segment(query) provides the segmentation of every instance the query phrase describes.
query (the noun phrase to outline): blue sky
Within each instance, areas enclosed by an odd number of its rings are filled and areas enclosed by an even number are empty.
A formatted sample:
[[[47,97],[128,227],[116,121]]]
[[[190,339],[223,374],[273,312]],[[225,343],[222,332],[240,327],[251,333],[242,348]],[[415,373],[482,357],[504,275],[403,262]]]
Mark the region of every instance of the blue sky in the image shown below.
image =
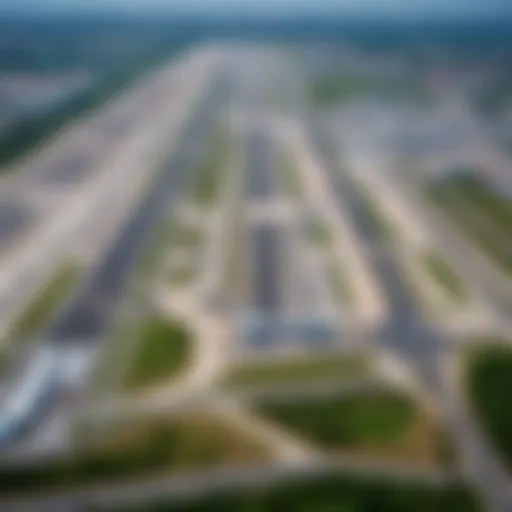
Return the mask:
[[[399,17],[412,15],[417,16],[480,16],[512,13],[512,0],[0,0],[0,6],[11,8],[33,10],[65,11],[114,9],[123,12],[149,12],[154,11],[216,13],[246,13],[262,15],[266,14],[270,15],[286,13],[325,13],[351,16],[370,15]]]

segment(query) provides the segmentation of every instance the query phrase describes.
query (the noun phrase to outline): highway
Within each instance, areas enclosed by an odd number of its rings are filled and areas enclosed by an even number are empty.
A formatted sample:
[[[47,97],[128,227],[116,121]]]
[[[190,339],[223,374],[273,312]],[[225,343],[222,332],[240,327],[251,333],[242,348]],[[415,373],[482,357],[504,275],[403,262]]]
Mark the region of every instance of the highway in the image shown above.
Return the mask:
[[[203,151],[215,125],[216,113],[222,102],[223,86],[222,80],[218,80],[210,89],[185,128],[182,138],[145,196],[127,221],[106,255],[90,273],[82,286],[43,336],[43,354],[46,347],[55,354],[55,363],[49,372],[57,370],[59,374],[64,373],[67,360],[62,358],[66,347],[74,346],[78,352],[87,355],[88,350],[93,355],[107,328],[113,320],[128,277],[139,255],[151,235],[152,230],[168,210],[170,201],[175,199],[184,185],[190,169],[194,166]],[[33,435],[46,418],[53,416],[60,405],[60,398],[66,394],[66,384],[61,382],[52,383],[49,392],[44,391],[53,377],[49,375],[41,377],[40,390],[34,398],[34,406],[30,408],[19,429],[8,427],[15,439],[20,436],[24,439]],[[22,389],[26,380],[30,379],[41,353],[37,351],[23,372],[18,375],[12,386],[12,395],[16,394],[18,389]]]
[[[410,365],[411,369],[420,377],[425,387],[434,397],[451,432],[453,441],[458,445],[464,469],[473,483],[493,510],[506,511],[512,510],[512,497],[509,491],[508,476],[487,444],[475,429],[472,419],[466,414],[458,396],[447,384],[446,377],[440,369],[441,358],[447,355],[445,349],[446,343],[441,334],[425,322],[420,314],[416,299],[410,291],[403,275],[391,251],[383,244],[365,212],[363,200],[355,186],[336,160],[323,130],[312,123],[310,135],[327,172],[331,187],[334,191],[339,206],[346,210],[370,256],[369,262],[385,293],[389,308],[389,318],[381,333],[377,333],[377,339],[384,343]]]

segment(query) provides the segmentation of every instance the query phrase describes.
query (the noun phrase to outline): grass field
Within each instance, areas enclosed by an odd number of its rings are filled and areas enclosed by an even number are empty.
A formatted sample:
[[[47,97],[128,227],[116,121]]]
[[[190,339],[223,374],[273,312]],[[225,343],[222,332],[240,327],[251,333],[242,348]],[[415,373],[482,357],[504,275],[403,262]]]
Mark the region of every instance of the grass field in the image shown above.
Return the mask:
[[[329,357],[314,357],[303,360],[266,363],[259,363],[247,364],[234,369],[225,377],[224,384],[230,386],[250,386],[297,383],[319,379],[342,378],[340,379],[363,377],[367,375],[369,370],[369,362],[361,356],[331,356]]]
[[[452,267],[436,253],[432,251],[426,251],[422,256],[422,260],[424,267],[427,271],[437,282],[442,288],[444,288],[453,299],[462,300],[466,297],[466,292],[462,280]]]
[[[170,238],[171,243],[176,245],[188,247],[197,248],[201,243],[203,235],[201,231],[194,227],[187,226],[182,224],[176,223],[171,227]]]
[[[29,339],[35,336],[42,331],[47,324],[51,321],[70,294],[80,278],[81,270],[78,266],[72,263],[66,263],[59,267],[53,272],[37,294],[11,326],[9,330],[9,338],[12,340],[18,340]]]
[[[469,238],[504,270],[508,273],[512,272],[512,251],[509,238],[512,233],[512,202],[490,190],[475,177],[470,175],[458,175],[444,182],[434,184],[427,188],[427,195],[430,200],[449,217],[454,221],[465,234]],[[474,216],[476,214],[488,224],[483,225],[475,221]],[[473,214],[470,209],[472,204],[479,208]]]
[[[386,79],[381,78],[377,80],[362,75],[336,74],[338,75],[323,76],[313,81],[310,90],[310,97],[313,103],[319,106],[327,107],[332,105],[357,96],[369,94],[382,96],[388,98],[398,98],[402,99],[407,98],[416,102],[420,102],[424,104],[429,101],[430,97],[426,90],[411,82]]]
[[[227,133],[223,132],[218,132],[214,137],[205,159],[204,159],[198,172],[197,178],[194,182],[192,188],[191,199],[203,205],[208,206],[212,205],[219,196],[229,161],[230,149],[230,140]]]
[[[344,306],[347,306],[352,304],[354,300],[354,291],[349,281],[349,276],[341,269],[339,264],[333,262],[328,267],[328,278],[336,299]]]
[[[197,496],[188,502],[164,501],[158,504],[135,507],[129,507],[127,512],[277,512],[441,512],[481,512],[483,508],[473,493],[466,487],[461,484],[451,484],[443,486],[437,486],[421,481],[403,481],[379,479],[348,474],[332,474],[319,477],[298,477],[285,482],[276,482],[270,486],[253,489],[237,489],[229,491],[219,491],[203,497]],[[126,507],[116,509],[116,512],[126,511]]]
[[[366,222],[370,229],[383,240],[388,241],[392,239],[395,233],[389,221],[374,200],[367,193],[363,192],[361,194],[364,214],[366,218]]]
[[[58,487],[74,487],[89,484],[99,483],[103,485],[111,481],[121,481],[127,479],[194,469],[221,466],[236,466],[253,462],[260,462],[268,458],[266,450],[261,446],[246,438],[217,418],[205,414],[201,416],[186,416],[155,420],[140,420],[139,424],[125,424],[116,429],[115,436],[86,451],[82,449],[68,460],[48,461],[15,467],[0,466],[0,494],[4,495],[41,490],[47,490]]]
[[[410,459],[420,463],[451,463],[445,437],[441,445],[441,433],[433,421],[418,409],[408,397],[397,393],[374,391],[375,392],[328,396],[322,398],[296,400],[285,403],[263,402],[256,408],[261,414],[325,449],[331,453],[362,453],[370,455]]]
[[[309,221],[307,225],[307,232],[309,240],[313,243],[320,246],[328,246],[332,240],[332,236],[330,231],[326,224],[322,220],[315,218]]]
[[[178,286],[178,287],[190,284],[196,276],[197,272],[197,265],[193,262],[188,262],[174,267],[170,270],[168,274],[169,284],[172,286]]]
[[[293,198],[300,198],[303,194],[302,186],[297,167],[297,163],[293,155],[288,152],[283,151],[279,154],[278,167],[280,181],[279,181],[283,191],[287,195],[291,196]]]
[[[510,405],[510,391],[512,387],[512,347],[495,345],[491,340],[482,340],[488,346],[475,350],[470,356],[467,371],[467,387],[473,407],[487,435],[498,451],[508,468],[512,472],[512,409]]]
[[[161,380],[177,376],[186,366],[191,356],[191,336],[186,326],[177,321],[165,320],[154,318],[146,320],[139,328],[136,335],[138,339],[138,346],[131,366],[128,372],[126,383],[127,388],[136,388],[156,383]]]
[[[344,76],[339,76],[327,77],[320,79],[314,81],[310,91],[313,102],[317,104],[327,106],[341,101],[357,94],[361,94],[370,89],[370,82],[363,78],[352,76]]]

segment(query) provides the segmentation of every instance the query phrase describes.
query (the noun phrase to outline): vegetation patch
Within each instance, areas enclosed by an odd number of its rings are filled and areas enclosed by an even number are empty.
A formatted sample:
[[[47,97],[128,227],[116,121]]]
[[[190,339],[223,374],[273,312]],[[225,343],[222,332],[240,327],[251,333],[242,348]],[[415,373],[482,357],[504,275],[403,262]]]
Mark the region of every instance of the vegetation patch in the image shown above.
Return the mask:
[[[253,386],[275,384],[281,384],[298,383],[311,380],[332,378],[349,379],[367,376],[369,369],[368,361],[363,356],[330,356],[289,361],[266,363],[260,363],[246,364],[234,369],[226,376],[224,383],[229,386]]]
[[[181,247],[186,247],[197,248],[201,244],[203,236],[202,232],[198,228],[176,223],[171,229],[171,243],[175,245],[179,245]]]
[[[466,294],[464,285],[458,274],[453,269],[449,264],[436,253],[432,251],[428,251],[423,254],[423,263],[426,269],[429,273],[449,294],[452,298],[460,300],[464,299]]]
[[[216,134],[209,150],[198,172],[198,176],[193,185],[192,192],[192,199],[203,205],[212,205],[218,197],[222,186],[229,159],[230,151],[230,140],[226,132],[221,132]]]
[[[279,155],[278,168],[281,187],[286,194],[294,198],[300,198],[303,194],[300,177],[298,172],[296,159],[292,155],[285,151],[282,151]]]
[[[237,466],[241,464],[266,460],[268,455],[263,447],[244,437],[236,430],[213,416],[203,415],[144,420],[136,424],[125,423],[115,430],[115,436],[86,450],[82,448],[72,458],[29,465],[9,466],[0,466],[0,493],[4,495],[61,487],[73,487],[97,483],[104,484],[110,481],[118,481],[175,471],[222,466]]]
[[[335,297],[342,305],[346,306],[351,304],[354,299],[354,291],[350,284],[348,276],[340,267],[337,263],[331,263],[328,267],[328,278]]]
[[[147,320],[140,325],[137,332],[138,344],[131,367],[128,372],[126,384],[130,388],[136,388],[153,384],[163,379],[175,377],[185,368],[191,357],[192,347],[191,335],[187,327],[178,321],[154,318]]]
[[[427,189],[427,195],[432,202],[458,225],[462,230],[477,246],[500,266],[505,272],[512,273],[512,248],[508,238],[512,231],[512,201],[495,193],[475,176],[468,172],[464,173],[458,172],[448,179],[430,185]],[[475,222],[476,216],[482,222]],[[476,207],[472,212],[472,204]]]
[[[211,511],[228,512],[281,512],[285,511],[302,512],[426,512],[478,512],[483,510],[482,505],[471,491],[461,484],[434,485],[420,480],[401,481],[394,479],[385,479],[346,473],[299,477],[282,481],[277,480],[273,484],[265,487],[259,486],[254,489],[240,489],[217,491],[205,496],[197,496],[188,501],[169,500],[139,507],[129,507],[128,512],[207,512]],[[126,507],[117,510],[127,511]]]
[[[367,193],[362,193],[361,198],[362,212],[365,218],[366,224],[372,231],[383,240],[391,240],[394,234],[394,232],[388,220],[372,198],[369,197]]]
[[[312,102],[320,106],[329,106],[359,96],[369,94],[382,96],[388,98],[396,98],[402,100],[405,98],[418,102],[424,103],[428,101],[428,95],[426,91],[417,85],[412,83],[401,80],[400,81],[381,78],[377,79],[370,77],[360,75],[338,74],[329,74],[331,75],[321,77],[313,81],[310,90]]]
[[[327,395],[322,398],[294,400],[287,403],[277,402],[262,402],[258,409],[263,415],[289,428],[332,453],[337,450],[344,453],[350,452],[363,453],[370,455],[412,459],[418,462],[431,463],[441,462],[441,457],[439,440],[440,432],[432,420],[419,410],[408,397],[397,393],[375,391],[365,393],[345,394],[334,396]],[[447,447],[442,446],[444,459]]]
[[[315,217],[309,220],[307,227],[308,233],[308,237],[311,242],[317,245],[326,246],[330,244],[332,240],[332,236],[330,231],[324,222],[319,219]]]
[[[32,338],[43,330],[57,313],[76,285],[81,275],[81,269],[76,265],[72,263],[66,263],[55,270],[40,290],[17,319],[13,323],[9,331],[9,338],[14,341]]]
[[[512,471],[512,410],[510,406],[510,391],[512,387],[512,348],[504,345],[499,345],[493,340],[482,340],[482,348],[478,348],[470,355],[467,370],[467,384],[472,403],[476,413],[487,435],[496,447],[508,468]]]

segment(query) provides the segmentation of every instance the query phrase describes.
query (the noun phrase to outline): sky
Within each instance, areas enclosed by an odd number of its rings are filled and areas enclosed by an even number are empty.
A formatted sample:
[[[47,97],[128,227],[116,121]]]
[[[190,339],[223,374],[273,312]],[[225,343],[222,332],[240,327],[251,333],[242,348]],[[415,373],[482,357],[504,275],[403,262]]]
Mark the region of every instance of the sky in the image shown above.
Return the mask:
[[[438,17],[499,16],[503,14],[512,14],[512,0],[0,0],[0,8],[31,11],[42,10],[52,12],[77,11],[115,10],[121,12],[156,12],[160,11],[185,13],[240,14],[264,15],[289,14],[331,14],[341,16],[369,16],[402,17],[406,16],[429,17]]]

